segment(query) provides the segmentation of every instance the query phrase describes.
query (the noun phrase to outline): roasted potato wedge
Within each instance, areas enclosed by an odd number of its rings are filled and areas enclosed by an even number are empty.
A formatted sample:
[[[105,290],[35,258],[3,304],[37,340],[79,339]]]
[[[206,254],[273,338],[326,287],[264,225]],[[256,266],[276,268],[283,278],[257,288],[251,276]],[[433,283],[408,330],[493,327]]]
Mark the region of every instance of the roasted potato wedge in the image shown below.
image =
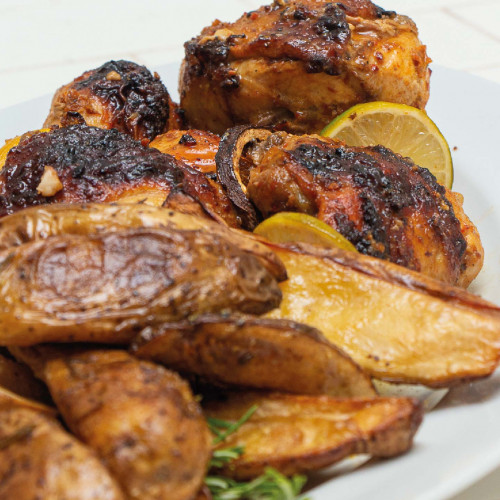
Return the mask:
[[[43,342],[86,341],[117,343],[127,342],[143,326],[152,322],[177,321],[195,313],[230,311],[262,313],[278,305],[282,295],[275,279],[258,259],[231,243],[228,239],[203,231],[180,230],[165,227],[156,229],[138,228],[94,235],[66,234],[28,243],[3,252],[0,256],[0,278],[3,284],[0,306],[0,345],[31,345]]]
[[[422,420],[423,410],[416,400],[405,398],[338,399],[325,396],[306,396],[275,394],[248,393],[230,393],[225,400],[205,403],[204,408],[206,416],[235,422],[255,404],[257,408],[248,421],[217,446],[221,448],[244,446],[244,454],[229,464],[221,473],[237,479],[248,479],[258,476],[270,465],[286,475],[318,469],[328,466],[352,454],[364,453],[379,457],[390,457],[403,453],[411,447],[414,435]]]
[[[211,441],[207,426],[199,405],[195,401],[187,384],[177,375],[160,366],[135,359],[124,351],[93,351],[73,352],[44,346],[32,348],[20,348],[15,351],[18,356],[29,362],[34,359],[34,368],[47,384],[55,402],[69,428],[84,442],[96,451],[118,480],[129,499],[154,500],[162,499],[177,500],[191,500],[201,487],[211,453]]]
[[[172,228],[173,230],[202,231],[223,239],[228,239],[243,251],[254,256],[279,280],[286,280],[286,270],[274,252],[249,233],[229,228],[203,218],[166,209],[138,204],[126,204],[118,205],[92,203],[88,204],[55,204],[28,208],[2,218],[0,222],[0,251],[29,242],[64,234],[74,234],[83,235],[115,231],[134,228]]]
[[[500,352],[500,309],[492,304],[459,288],[452,287],[391,263],[339,249],[323,249],[306,245],[284,246],[269,244],[285,264],[289,279],[281,284],[283,299],[279,308],[270,312],[267,317],[292,319],[321,329],[326,338],[345,352],[372,376],[390,381],[422,384],[431,387],[446,387],[460,382],[490,375],[498,364]]]
[[[20,500],[47,499],[62,500],[123,500],[126,499],[115,480],[97,457],[95,453],[65,431],[55,419],[40,411],[12,403],[0,405],[0,498],[7,500],[13,499]]]
[[[190,322],[145,327],[132,347],[135,356],[160,362],[177,371],[196,374],[212,382],[278,390],[300,394],[325,394],[337,396],[350,396],[367,397],[376,395],[370,379],[361,369],[339,350],[330,344],[316,329],[290,321],[253,318],[207,316],[197,318]]]

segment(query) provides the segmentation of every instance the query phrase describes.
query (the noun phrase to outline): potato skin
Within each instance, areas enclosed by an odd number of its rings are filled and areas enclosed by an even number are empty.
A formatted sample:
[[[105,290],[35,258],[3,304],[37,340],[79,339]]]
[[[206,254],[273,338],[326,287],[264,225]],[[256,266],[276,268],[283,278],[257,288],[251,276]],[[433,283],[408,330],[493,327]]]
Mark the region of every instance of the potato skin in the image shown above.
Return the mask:
[[[337,249],[321,249],[305,245],[269,245],[286,265],[289,279],[282,284],[283,300],[279,308],[270,312],[268,316],[274,318],[287,318],[321,328],[326,338],[345,352],[372,376],[394,382],[417,383],[432,387],[445,387],[490,375],[498,364],[500,353],[500,308],[459,288],[449,286],[418,273],[385,261]]]
[[[196,374],[211,382],[285,391],[300,394],[324,394],[347,397],[367,397],[377,395],[369,379],[355,363],[323,338],[318,330],[291,321],[238,317],[205,316],[197,318],[190,322],[147,327],[142,331],[132,348],[135,356],[160,362],[180,372]]]
[[[253,405],[257,405],[257,409],[248,421],[217,447],[245,446],[245,453],[221,472],[237,479],[249,479],[257,476],[270,466],[287,475],[324,468],[352,454],[361,453],[381,457],[389,457],[403,453],[411,447],[414,436],[422,420],[423,410],[416,400],[405,398],[338,399],[325,396],[308,396],[256,393],[232,393],[217,402],[208,402],[203,406],[207,416],[235,422]]]
[[[154,228],[168,227],[174,230],[205,231],[224,239],[228,239],[242,250],[254,256],[279,280],[286,280],[286,270],[273,251],[249,233],[229,228],[203,218],[162,208],[138,204],[109,204],[89,203],[87,204],[55,204],[28,208],[0,219],[0,251],[29,242],[48,238],[50,236],[65,234],[97,234],[141,227]]]
[[[125,498],[115,481],[94,453],[65,431],[55,419],[31,409],[14,405],[6,406],[1,405],[0,410],[0,499],[31,500],[35,499],[66,500],[124,500]]]
[[[233,245],[229,240],[207,232],[184,231],[171,228],[146,229],[141,228],[94,235],[77,235],[67,234],[25,244],[3,253],[0,274],[3,285],[0,309],[1,345],[31,345],[42,342],[89,341],[116,343],[128,342],[140,326],[154,322],[181,320],[191,314],[226,310],[260,314],[277,306],[282,296],[275,279],[256,258]]]
[[[38,352],[46,362],[39,373],[48,385],[54,400],[68,426],[81,440],[94,449],[113,473],[130,499],[153,500],[190,500],[201,487],[211,453],[211,438],[204,417],[187,384],[178,375],[152,363],[137,360],[123,351],[92,351],[68,353],[62,350],[39,347]],[[27,350],[27,361],[32,348],[18,350],[22,353]]]

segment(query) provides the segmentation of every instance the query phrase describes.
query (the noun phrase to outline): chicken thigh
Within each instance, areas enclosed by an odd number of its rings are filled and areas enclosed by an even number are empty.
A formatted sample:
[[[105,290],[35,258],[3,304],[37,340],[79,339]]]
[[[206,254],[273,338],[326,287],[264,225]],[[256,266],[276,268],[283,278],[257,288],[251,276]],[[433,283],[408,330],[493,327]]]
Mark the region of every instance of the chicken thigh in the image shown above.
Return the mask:
[[[273,126],[296,133],[318,132],[336,116],[355,104],[370,101],[389,101],[424,108],[429,96],[429,61],[425,47],[419,40],[416,26],[408,17],[385,11],[366,0],[344,0],[336,3],[326,0],[277,0],[272,4],[245,14],[233,24],[216,21],[198,36],[185,44],[185,57],[180,82],[181,105],[190,126],[220,133],[237,124],[251,124],[255,126]]]

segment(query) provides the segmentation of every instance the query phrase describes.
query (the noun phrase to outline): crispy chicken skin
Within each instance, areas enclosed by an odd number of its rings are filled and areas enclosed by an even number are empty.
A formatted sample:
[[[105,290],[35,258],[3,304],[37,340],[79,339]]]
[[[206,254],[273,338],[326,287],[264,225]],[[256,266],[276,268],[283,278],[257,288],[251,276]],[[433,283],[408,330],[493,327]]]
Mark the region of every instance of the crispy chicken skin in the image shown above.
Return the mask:
[[[185,58],[180,80],[181,105],[190,126],[219,133],[236,124],[271,125],[296,133],[318,132],[337,115],[357,103],[378,100],[401,103],[424,108],[428,100],[430,72],[425,47],[419,40],[416,26],[409,18],[382,10],[367,0],[346,0],[336,3],[326,0],[277,0],[272,4],[245,14],[234,23],[223,23],[217,20],[185,45]]]
[[[65,422],[75,435],[97,452],[124,490],[129,500],[191,500],[202,485],[211,452],[211,437],[204,417],[187,384],[177,374],[150,362],[140,361],[121,350],[95,350],[87,351],[41,346],[15,350],[16,356],[28,363],[47,384]]]
[[[128,134],[137,140],[149,141],[169,128],[169,120],[175,121],[175,106],[171,101],[167,90],[156,73],[152,75],[148,69],[133,62],[121,61],[110,61],[95,69],[87,71],[72,82],[58,89],[54,95],[49,115],[44,124],[44,128],[55,125],[64,126],[81,123],[106,129],[114,128]]]
[[[385,259],[448,283],[465,287],[474,279],[482,265],[483,251],[477,230],[463,212],[458,198],[436,182],[435,177],[427,170],[381,146],[362,148],[346,146],[341,142],[316,136],[294,136],[280,131],[269,136],[265,141],[248,147],[242,157],[251,167],[248,174],[247,195],[264,217],[283,211],[298,211],[316,216],[337,230],[353,243],[361,253]]]
[[[0,176],[0,215],[6,215],[26,207],[51,203],[106,202],[126,202],[130,203],[145,202],[157,206],[161,205],[185,212],[203,216],[209,216],[234,228],[240,225],[231,203],[220,186],[216,182],[172,157],[161,153],[155,149],[145,147],[128,136],[115,130],[105,130],[85,125],[75,125],[25,137],[18,146],[10,150]]]

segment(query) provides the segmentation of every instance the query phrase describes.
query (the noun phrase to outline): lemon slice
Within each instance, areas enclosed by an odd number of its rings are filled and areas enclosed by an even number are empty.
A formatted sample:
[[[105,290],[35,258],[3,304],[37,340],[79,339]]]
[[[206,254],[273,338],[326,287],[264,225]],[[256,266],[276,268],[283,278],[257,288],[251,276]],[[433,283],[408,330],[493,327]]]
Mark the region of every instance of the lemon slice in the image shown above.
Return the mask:
[[[416,164],[429,170],[436,178],[439,183],[451,190],[453,179],[453,166],[450,150],[447,142],[437,127],[424,111],[406,105],[384,102],[371,102],[353,106],[335,119],[323,129],[321,135],[341,140],[352,146],[359,146],[382,145],[405,157],[411,158]]]
[[[254,229],[254,233],[264,237],[270,241],[276,243],[282,243],[295,242],[306,243],[329,247],[337,247],[345,250],[356,251],[356,249],[345,237],[328,225],[315,217],[303,213],[287,212],[282,212],[276,214],[265,220]]]

